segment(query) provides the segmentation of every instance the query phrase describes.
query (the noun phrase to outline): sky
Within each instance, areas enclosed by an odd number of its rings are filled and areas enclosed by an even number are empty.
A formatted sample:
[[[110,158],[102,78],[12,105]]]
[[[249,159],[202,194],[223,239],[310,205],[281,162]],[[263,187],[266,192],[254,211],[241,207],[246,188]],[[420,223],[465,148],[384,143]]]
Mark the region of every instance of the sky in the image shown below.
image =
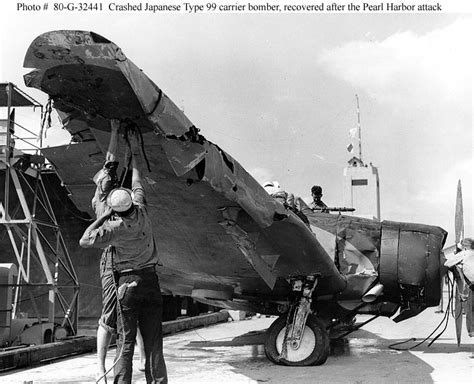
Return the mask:
[[[473,203],[472,49],[473,39],[471,6],[461,0],[457,2],[439,1],[449,12],[429,13],[364,12],[342,13],[205,13],[199,14],[134,12],[22,12],[16,10],[17,1],[2,1],[3,31],[0,41],[0,81],[11,81],[41,102],[46,102],[45,94],[24,86],[22,76],[30,70],[22,67],[25,52],[33,39],[41,33],[59,29],[79,29],[93,31],[111,40],[179,106],[207,139],[217,144],[235,158],[259,181],[278,180],[284,189],[309,200],[311,185],[318,184],[323,187],[325,202],[331,206],[343,206],[343,170],[352,155],[345,147],[351,142],[349,130],[357,126],[356,94],[359,98],[363,160],[379,168],[382,219],[438,225],[449,232],[448,243],[453,241],[455,203],[457,182],[461,180],[463,189],[465,230],[466,235],[474,236]],[[45,145],[54,145],[69,138],[56,120],[52,129],[48,130]],[[37,124],[37,119],[24,116],[30,124]],[[404,1],[416,5],[418,0]]]

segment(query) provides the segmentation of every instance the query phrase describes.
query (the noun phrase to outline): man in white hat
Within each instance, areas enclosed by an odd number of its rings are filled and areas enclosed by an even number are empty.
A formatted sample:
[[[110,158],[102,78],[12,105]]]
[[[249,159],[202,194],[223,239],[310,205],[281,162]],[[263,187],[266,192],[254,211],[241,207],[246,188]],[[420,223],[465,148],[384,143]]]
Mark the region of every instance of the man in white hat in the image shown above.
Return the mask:
[[[97,383],[106,383],[106,370],[105,366],[107,353],[112,337],[116,332],[117,326],[117,303],[116,288],[114,280],[112,260],[115,250],[113,246],[108,246],[103,249],[101,257],[99,270],[101,282],[102,294],[102,310],[97,331],[97,352],[98,364]],[[111,134],[108,148],[103,167],[94,175],[93,180],[96,185],[96,189],[92,201],[92,207],[97,218],[101,217],[110,208],[107,204],[107,198],[112,190],[118,187],[119,182],[117,175],[117,170],[119,162],[117,161],[120,121],[116,119],[111,119]],[[140,370],[144,370],[144,366],[145,354],[143,348],[143,342],[139,331],[137,337],[137,344],[139,348],[140,356]]]
[[[80,241],[82,247],[103,248],[107,246],[113,246],[115,250],[113,257],[113,265],[118,286],[118,317],[117,326],[118,336],[117,363],[114,370],[114,383],[132,383],[132,364],[136,334],[139,327],[143,339],[145,354],[145,374],[147,383],[167,383],[167,373],[162,349],[163,345],[162,332],[162,298],[156,268],[159,259],[150,218],[148,214],[144,191],[137,163],[139,145],[135,135],[129,136],[132,153],[132,191],[122,188],[113,189],[107,196],[108,210],[86,229]]]
[[[113,246],[106,246],[103,250],[100,262],[100,275],[102,291],[102,310],[97,331],[97,347],[98,369],[97,378],[99,383],[106,383],[105,373],[106,371],[105,365],[107,352],[111,339],[112,335],[116,333],[116,323],[117,319],[116,310],[116,289],[113,275],[112,258],[115,251]],[[97,186],[92,201],[92,206],[96,215],[96,219],[100,217],[109,209],[106,202],[107,197],[112,190],[118,186],[117,168],[118,168],[117,154],[118,148],[118,140],[120,124],[119,120],[111,120],[111,136],[104,164],[101,170],[100,169],[92,179]]]
[[[451,257],[446,260],[445,265],[450,268],[457,266],[461,271],[466,283],[472,291],[474,287],[474,242],[472,238],[464,238],[461,242],[457,247],[459,251]]]
[[[474,287],[474,242],[472,238],[465,238],[457,246],[458,252],[446,260],[445,266],[456,270],[452,272],[457,274],[460,279],[462,286],[459,293],[461,301],[466,303],[465,304],[464,310],[466,314],[466,322],[469,336],[474,337],[473,304],[473,298],[472,298]]]

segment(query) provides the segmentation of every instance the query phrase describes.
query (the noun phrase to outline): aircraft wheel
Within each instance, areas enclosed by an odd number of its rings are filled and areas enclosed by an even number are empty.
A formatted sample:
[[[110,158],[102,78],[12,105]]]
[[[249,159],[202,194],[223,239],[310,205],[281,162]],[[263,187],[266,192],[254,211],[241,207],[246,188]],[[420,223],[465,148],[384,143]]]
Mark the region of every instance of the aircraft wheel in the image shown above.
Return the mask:
[[[295,350],[289,343],[287,349],[287,359],[281,359],[279,357],[282,350],[283,341],[286,329],[286,315],[279,317],[270,327],[267,331],[267,336],[265,342],[265,354],[269,360],[277,364],[292,366],[300,366],[321,365],[326,361],[330,351],[329,337],[323,322],[313,315],[309,315],[306,323],[302,339],[299,347]]]

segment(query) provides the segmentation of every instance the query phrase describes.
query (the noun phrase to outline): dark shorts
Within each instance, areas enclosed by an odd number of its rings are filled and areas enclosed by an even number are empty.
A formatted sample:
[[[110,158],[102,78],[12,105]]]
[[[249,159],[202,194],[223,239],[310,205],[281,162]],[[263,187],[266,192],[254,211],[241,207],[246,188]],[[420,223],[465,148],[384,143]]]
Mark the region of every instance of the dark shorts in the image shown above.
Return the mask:
[[[112,265],[112,261],[113,247],[108,247],[103,251],[100,263],[100,273],[102,288],[102,313],[98,324],[111,333],[115,333],[117,326],[117,303],[116,288]]]

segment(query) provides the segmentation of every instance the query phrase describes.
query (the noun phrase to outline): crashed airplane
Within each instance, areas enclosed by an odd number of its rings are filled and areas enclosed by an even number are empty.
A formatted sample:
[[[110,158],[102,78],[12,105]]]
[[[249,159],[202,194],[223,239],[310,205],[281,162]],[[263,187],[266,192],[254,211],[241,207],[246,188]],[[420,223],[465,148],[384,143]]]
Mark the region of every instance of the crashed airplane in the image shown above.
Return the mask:
[[[62,30],[43,33],[32,42],[26,54],[24,68],[35,68],[25,76],[25,84],[48,93],[72,138],[73,144],[43,149],[43,153],[55,167],[75,206],[84,216],[93,214],[90,203],[95,187],[91,177],[101,168],[110,135],[110,119],[118,119],[139,129],[143,143],[143,155],[148,165],[145,184],[161,261],[159,272],[164,292],[192,297],[201,302],[220,307],[280,316],[268,330],[265,346],[266,355],[272,362],[288,365],[322,365],[328,358],[330,330],[358,314],[392,317],[397,322],[413,317],[428,307],[436,306],[440,303],[444,257],[442,250],[447,233],[439,227],[389,221],[377,221],[338,214],[314,212],[303,205],[298,213],[272,198],[254,178],[230,155],[206,139],[178,107],[112,42],[94,32]],[[71,226],[75,218],[64,218],[73,259],[87,261],[79,280],[87,279],[93,265],[90,250],[81,250],[77,245],[84,225]]]

